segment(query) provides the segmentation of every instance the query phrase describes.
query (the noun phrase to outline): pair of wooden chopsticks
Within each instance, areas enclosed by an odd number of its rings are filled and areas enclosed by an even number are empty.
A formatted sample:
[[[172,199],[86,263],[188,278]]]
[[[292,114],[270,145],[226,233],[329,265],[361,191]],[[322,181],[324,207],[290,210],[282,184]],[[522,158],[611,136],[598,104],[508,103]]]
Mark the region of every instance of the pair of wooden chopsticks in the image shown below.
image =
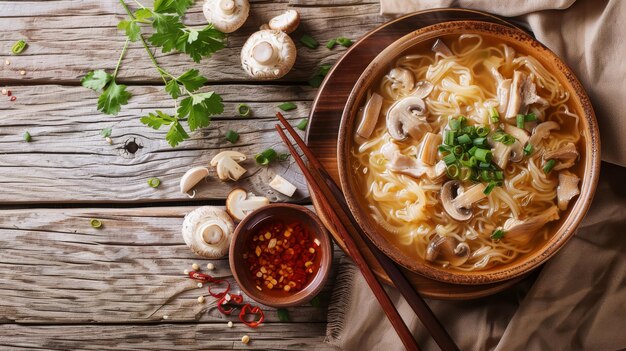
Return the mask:
[[[380,283],[375,276],[353,238],[353,235],[359,235],[367,244],[369,249],[373,254],[422,322],[425,327],[442,350],[457,350],[459,349],[425,302],[412,286],[396,264],[376,247],[362,231],[349,210],[341,191],[322,165],[291,126],[279,112],[277,117],[298,145],[310,163],[310,167],[306,166],[303,160],[289,140],[279,124],[274,125],[280,136],[301,169],[313,193],[319,201],[321,209],[345,244],[351,256],[360,270],[364,277],[407,350],[420,350],[414,338]]]

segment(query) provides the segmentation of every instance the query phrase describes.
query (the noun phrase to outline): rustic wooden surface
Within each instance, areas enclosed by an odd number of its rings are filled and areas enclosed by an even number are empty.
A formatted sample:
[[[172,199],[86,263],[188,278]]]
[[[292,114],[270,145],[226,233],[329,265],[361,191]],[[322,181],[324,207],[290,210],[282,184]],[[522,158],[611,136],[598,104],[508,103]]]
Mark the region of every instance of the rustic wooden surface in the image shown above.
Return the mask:
[[[130,47],[118,79],[128,85],[134,96],[118,117],[108,116],[96,112],[96,94],[79,86],[79,79],[92,69],[113,69],[125,38],[114,28],[124,13],[117,1],[90,0],[64,1],[0,1],[0,87],[12,90],[18,99],[12,103],[0,95],[0,296],[0,349],[19,350],[118,349],[131,350],[164,349],[325,349],[326,313],[332,278],[321,296],[321,307],[303,306],[288,309],[293,322],[279,323],[275,310],[267,309],[267,322],[255,331],[236,322],[232,330],[210,304],[202,306],[194,301],[201,291],[182,276],[182,271],[194,262],[207,264],[188,251],[179,234],[183,215],[199,204],[221,204],[232,186],[240,185],[274,200],[310,203],[302,177],[290,160],[266,169],[247,164],[249,172],[240,183],[222,183],[209,178],[192,200],[177,192],[179,177],[191,166],[204,164],[219,150],[233,148],[222,137],[231,127],[242,133],[236,148],[250,155],[279,143],[272,129],[275,106],[284,101],[295,101],[299,108],[285,115],[295,122],[308,115],[316,91],[305,84],[319,63],[333,63],[344,53],[344,48],[310,50],[298,44],[299,56],[294,70],[278,82],[255,82],[247,78],[239,66],[239,49],[247,37],[271,17],[291,7],[302,13],[302,29],[295,33],[296,39],[304,30],[323,42],[338,35],[357,39],[383,21],[376,0],[328,0],[252,1],[251,17],[243,28],[229,37],[229,47],[197,65],[183,55],[157,53],[157,61],[175,74],[196,66],[210,79],[210,88],[222,94],[226,102],[226,112],[174,150],[164,142],[164,132],[153,131],[139,123],[139,116],[157,107],[169,112],[174,109],[146,55],[137,43]],[[276,172],[285,175],[300,187],[292,200],[272,193],[266,183]],[[250,118],[235,118],[234,107],[244,101],[255,110]],[[22,56],[9,56],[11,44],[22,38],[30,44]],[[201,24],[202,18],[199,1],[187,19],[190,24]],[[215,275],[230,277],[226,260],[217,260]],[[105,127],[113,127],[113,145],[108,145],[98,133]],[[163,181],[159,189],[148,188],[146,179],[157,176]],[[89,218],[101,218],[105,226],[99,231],[89,227]],[[124,145],[133,140],[142,147],[134,154],[125,152]],[[26,144],[21,135],[28,129],[34,141]],[[239,341],[245,333],[253,340],[246,346]]]

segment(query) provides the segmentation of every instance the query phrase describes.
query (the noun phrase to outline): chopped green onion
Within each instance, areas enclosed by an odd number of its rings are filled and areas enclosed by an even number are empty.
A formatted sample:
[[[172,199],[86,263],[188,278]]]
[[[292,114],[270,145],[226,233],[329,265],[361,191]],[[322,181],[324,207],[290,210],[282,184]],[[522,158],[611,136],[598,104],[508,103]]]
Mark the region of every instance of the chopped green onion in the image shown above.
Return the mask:
[[[483,162],[479,162],[478,167],[478,168],[482,169],[486,169],[486,170],[491,168],[491,163]]]
[[[532,122],[537,121],[537,117],[534,113],[530,113],[526,115],[525,116],[525,122]]]
[[[506,135],[501,129],[497,129],[497,130],[493,132],[492,136],[491,136],[494,141],[498,141],[501,142]]]
[[[305,130],[308,124],[308,119],[303,119],[296,125],[296,129],[297,128],[303,131]]]
[[[495,178],[498,180],[502,180],[504,179],[504,175],[503,171],[497,171],[493,172],[495,173]]]
[[[444,144],[448,145],[453,146],[455,145],[456,133],[455,131],[446,131],[445,133],[444,140]]]
[[[516,117],[516,121],[517,127],[523,129],[524,127],[525,120],[525,116],[521,114],[518,114]]]
[[[496,108],[495,107],[491,107],[489,111],[490,113],[490,117],[492,122],[494,123],[498,123],[499,121],[499,114]]]
[[[287,309],[279,308],[277,311],[278,318],[280,322],[290,322],[288,311]]]
[[[458,144],[469,144],[473,142],[468,134],[464,134],[457,137]]]
[[[515,143],[516,139],[512,136],[507,134],[506,133],[501,141],[503,144],[507,145],[507,146],[512,144]]]
[[[485,137],[489,134],[490,130],[489,128],[482,126],[480,126],[476,128],[476,133],[478,136],[479,137]]]
[[[450,147],[447,145],[439,145],[438,147],[438,151],[442,153],[447,152],[452,152]]]
[[[285,102],[277,106],[279,108],[284,111],[288,111],[293,110],[297,108],[297,105],[291,102]]]
[[[319,42],[313,38],[313,37],[308,34],[303,34],[300,39],[300,42],[307,47],[311,49],[315,49],[319,46]]]
[[[315,75],[317,76],[313,76],[310,80],[309,78],[308,84],[312,87],[316,88],[320,87],[324,77],[319,75]]]
[[[445,162],[446,165],[450,165],[455,163],[456,162],[456,158],[454,154],[449,154],[445,156],[441,159]]]
[[[506,232],[500,229],[496,229],[491,235],[491,239],[494,240],[499,240],[503,238]]]
[[[473,145],[480,147],[484,147],[488,146],[488,142],[486,137],[479,137],[472,140]]]
[[[553,159],[549,159],[545,164],[543,168],[544,173],[549,174],[552,170],[556,164],[556,161]]]
[[[154,177],[149,179],[148,180],[147,182],[150,187],[154,188],[158,188],[160,184],[160,180],[157,178]]]
[[[291,155],[288,153],[282,153],[278,155],[278,161],[281,162],[286,161]]]
[[[448,165],[446,170],[447,174],[450,178],[455,179],[459,176],[459,167],[455,164],[450,164],[452,165]]]
[[[23,139],[27,142],[31,142],[32,140],[32,138],[29,132],[27,130],[23,135]]]
[[[266,166],[267,165],[272,161],[277,158],[278,155],[274,149],[270,148],[269,148],[254,156],[255,157],[255,161],[260,165]]]
[[[493,190],[497,184],[496,182],[492,181],[491,181],[484,190],[483,192],[485,195],[489,195]]]
[[[458,145],[452,148],[452,152],[456,157],[461,156],[464,152],[464,150],[462,146]]]
[[[484,149],[477,149],[474,155],[474,157],[478,160],[482,162],[486,162],[487,163],[491,161],[492,157],[492,153],[490,150]]]
[[[251,111],[250,107],[246,104],[240,104],[237,106],[237,110],[238,114],[242,117],[246,117],[249,116]]]
[[[460,176],[459,179],[464,181],[470,179],[472,174],[472,168],[466,167],[462,167],[460,172]]]
[[[479,161],[477,160],[475,156],[471,156],[469,159],[469,164],[471,168],[476,167]]]
[[[524,150],[524,154],[527,155],[527,156],[532,154],[533,150],[533,148],[532,143],[531,145],[530,143],[526,145],[523,150]]]
[[[234,143],[238,141],[239,137],[239,134],[236,132],[232,130],[228,130],[225,136],[226,140],[230,141],[229,142],[234,144]]]
[[[353,43],[351,39],[343,37],[341,37],[336,39],[337,43],[345,47],[350,47]]]
[[[19,54],[27,47],[27,43],[23,40],[19,40],[12,46],[11,51],[14,55],[18,55]]]
[[[457,119],[451,118],[450,117],[449,124],[450,128],[453,130],[458,130],[461,126],[461,121]]]
[[[329,71],[332,67],[332,65],[330,64],[322,64],[318,69],[318,70],[317,74],[322,76],[322,77],[326,76]]]
[[[334,47],[337,43],[337,39],[336,38],[334,39],[329,40],[327,44],[326,45],[327,48],[329,49],[333,49]]]
[[[458,119],[461,124],[461,126],[463,126],[467,120],[467,118],[466,117],[461,115],[461,116],[458,117]]]
[[[474,156],[475,152],[478,148],[477,146],[472,146],[468,151],[468,153],[472,156]]]
[[[90,222],[90,224],[93,228],[98,229],[102,227],[102,223],[101,220],[97,219],[91,219]]]

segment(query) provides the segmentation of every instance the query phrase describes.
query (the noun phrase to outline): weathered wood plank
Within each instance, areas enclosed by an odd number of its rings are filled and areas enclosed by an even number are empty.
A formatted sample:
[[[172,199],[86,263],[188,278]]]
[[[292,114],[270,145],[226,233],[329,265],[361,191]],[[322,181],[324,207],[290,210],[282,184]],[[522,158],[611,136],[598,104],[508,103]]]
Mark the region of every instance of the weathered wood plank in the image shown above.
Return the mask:
[[[12,44],[19,39],[26,39],[30,46],[18,57],[0,57],[11,61],[10,66],[0,65],[0,82],[19,83],[37,83],[60,82],[74,84],[89,71],[97,68],[113,70],[125,38],[115,27],[125,14],[117,1],[83,1],[23,2],[0,1],[0,28],[11,28],[0,32],[0,53],[8,53]],[[177,74],[195,66],[213,82],[250,81],[241,68],[239,57],[241,47],[249,36],[272,17],[288,8],[287,4],[276,4],[271,1],[252,4],[250,16],[244,27],[229,36],[229,46],[209,59],[204,59],[201,64],[194,64],[189,58],[181,55],[157,53],[157,60],[165,69]],[[349,3],[335,4],[325,1],[318,6],[299,6],[302,2],[296,2],[293,7],[301,12],[302,20],[301,28],[291,36],[297,40],[306,31],[323,43],[334,37],[343,36],[357,39],[376,25],[383,22],[383,18],[378,15],[379,7],[377,3]],[[320,63],[335,62],[345,49],[339,48],[328,50],[322,45],[316,50],[311,50],[298,43],[299,56],[293,70],[282,80],[287,81],[303,81],[309,78]],[[159,83],[159,77],[141,45],[137,42],[130,47],[118,78],[123,81]],[[201,1],[197,1],[187,17],[187,24],[200,25],[206,23],[201,11]],[[24,77],[19,74],[20,69],[28,72]]]
[[[230,280],[234,292],[239,290],[228,268],[228,259],[206,260],[194,255],[184,243],[180,231],[184,215],[195,207],[153,207],[129,209],[58,209],[4,210],[0,219],[0,323],[74,324],[79,323],[160,323],[164,315],[168,316],[168,322],[211,322],[224,324],[228,320],[237,321],[237,316],[225,318],[216,308],[215,299],[208,295],[206,286],[200,289],[182,273],[195,262],[204,267],[210,261],[217,267],[208,274]],[[319,309],[308,304],[288,309],[292,322],[325,322],[332,277],[320,296],[322,305]],[[266,307],[266,320],[270,323],[279,321],[274,309]],[[104,227],[96,230],[89,225],[90,218],[100,218]],[[206,304],[199,304],[196,299],[201,293],[208,297]],[[246,297],[246,302],[257,303]]]
[[[237,324],[232,328],[228,328],[223,324],[195,324],[191,325],[165,324],[148,326],[138,325],[130,327],[126,326],[25,326],[11,325],[0,327],[0,347],[12,350],[142,350],[214,350],[235,349],[288,350],[337,350],[324,342],[326,325],[322,323],[286,323],[252,329]],[[246,345],[241,342],[242,335],[249,335],[252,340]]]
[[[164,140],[166,130],[156,131],[140,124],[139,117],[157,109],[172,112],[174,108],[160,86],[135,86],[130,88],[134,95],[130,102],[118,116],[106,116],[95,110],[97,94],[81,87],[41,86],[11,88],[18,100],[0,104],[0,203],[71,202],[139,202],[172,200],[189,201],[187,195],[179,193],[179,179],[190,167],[207,164],[213,156],[223,150],[235,149],[251,157],[242,164],[249,172],[238,182],[220,182],[213,172],[197,189],[196,199],[223,199],[233,186],[241,186],[251,191],[268,196],[272,201],[300,201],[308,196],[304,180],[293,160],[276,162],[269,167],[260,167],[255,164],[252,156],[268,147],[273,147],[279,152],[287,152],[274,131],[276,105],[284,101],[295,101],[299,108],[284,114],[295,123],[308,116],[314,91],[311,87],[287,86],[228,85],[213,87],[225,100],[225,114],[215,118],[209,127],[191,134],[193,138],[173,149]],[[282,174],[298,186],[299,190],[290,200],[267,186],[274,174]],[[235,107],[242,102],[249,104],[253,110],[251,118],[236,117]],[[223,138],[229,128],[240,132],[240,139],[234,146]],[[104,127],[113,127],[112,146],[106,143],[100,132]],[[162,182],[158,189],[150,188],[146,182],[149,177],[159,177]],[[132,155],[123,146],[131,140],[142,146]],[[27,129],[34,140],[26,144],[21,137]]]

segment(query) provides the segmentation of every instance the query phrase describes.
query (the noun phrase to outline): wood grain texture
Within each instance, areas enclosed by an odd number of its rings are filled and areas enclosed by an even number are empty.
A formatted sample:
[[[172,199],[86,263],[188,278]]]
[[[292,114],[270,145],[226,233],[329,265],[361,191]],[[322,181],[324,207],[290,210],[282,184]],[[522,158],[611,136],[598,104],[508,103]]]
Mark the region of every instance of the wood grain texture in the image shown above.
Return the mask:
[[[190,167],[201,165],[207,165],[214,155],[222,151],[234,149],[244,153],[250,158],[242,164],[249,171],[237,182],[221,182],[213,172],[198,188],[195,199],[223,199],[233,186],[240,186],[276,201],[300,201],[307,198],[308,192],[299,170],[292,160],[274,163],[268,167],[257,166],[252,157],[269,146],[280,152],[287,152],[274,131],[276,105],[284,101],[294,101],[299,107],[284,114],[295,124],[308,115],[314,91],[311,87],[293,86],[279,86],[229,85],[203,88],[220,93],[225,101],[225,111],[222,116],[214,118],[210,126],[191,134],[193,138],[172,149],[164,139],[166,130],[156,131],[141,124],[138,118],[158,108],[170,113],[174,108],[162,89],[156,86],[134,86],[130,88],[134,95],[130,102],[118,116],[106,116],[95,110],[97,94],[81,87],[49,86],[23,86],[11,89],[18,100],[10,104],[0,104],[0,185],[2,189],[0,203],[83,202],[143,202],[171,200],[190,201],[188,196],[179,192],[179,180]],[[282,174],[300,189],[291,199],[272,190],[268,184],[275,174]],[[253,111],[250,118],[239,118],[234,110],[239,103],[247,103]],[[234,146],[223,137],[230,128],[240,133],[240,140]],[[106,127],[112,127],[112,146],[107,143],[99,132]],[[134,154],[127,152],[123,146],[131,140],[142,147]],[[146,182],[149,177],[161,178],[161,186],[157,189],[150,188]],[[23,142],[22,134],[28,130],[34,140],[30,143]]]
[[[124,18],[125,13],[118,1],[86,0],[82,1],[24,2],[0,1],[0,28],[12,28],[0,32],[0,53],[9,53],[13,43],[19,39],[25,39],[30,46],[18,57],[0,57],[11,61],[11,66],[0,65],[0,81],[15,84],[52,82],[74,84],[89,71],[99,68],[113,70],[125,39],[124,34],[116,29],[117,23]],[[194,66],[213,82],[236,82],[253,80],[242,71],[239,57],[241,48],[246,39],[264,23],[288,8],[295,8],[301,13],[302,21],[299,29],[291,35],[298,47],[298,58],[293,70],[281,81],[307,81],[321,63],[332,63],[342,55],[345,49],[340,47],[330,51],[323,46],[329,39],[340,36],[356,39],[384,20],[378,15],[379,4],[356,1],[325,1],[317,2],[295,1],[291,4],[270,1],[253,3],[248,20],[242,28],[228,36],[228,47],[196,65],[189,57],[177,54],[156,52],[156,58],[163,68],[177,75]],[[118,79],[123,82],[154,83],[162,82],[140,43],[133,43],[129,48]],[[197,26],[207,24],[202,12],[202,1],[197,1],[186,17],[186,24]],[[308,33],[317,39],[322,45],[318,50],[311,50],[301,45],[298,40],[303,33]],[[28,72],[24,77],[19,74],[20,69]],[[132,1],[126,1],[133,7]],[[147,34],[151,29],[145,28]]]
[[[314,350],[325,351],[338,349],[324,343],[325,323],[278,323],[271,327],[263,326],[251,333],[250,328],[236,324],[233,328],[226,327],[225,323],[215,324],[176,324],[164,323],[159,325],[137,325],[130,327],[106,325],[95,326],[91,325],[73,326],[31,326],[9,325],[0,327],[0,348],[11,350],[122,350],[134,351],[155,350],[179,350],[183,351],[198,350],[250,349],[269,350]],[[241,342],[242,335],[249,335],[252,340],[246,345]]]
[[[227,257],[217,260],[207,260],[194,255],[184,243],[180,231],[184,215],[195,207],[152,207],[129,209],[64,209],[4,210],[0,219],[0,323],[41,324],[116,323],[159,323],[165,315],[169,316],[167,323],[185,323],[196,322],[225,324],[228,319],[238,322],[237,316],[225,317],[216,308],[215,299],[208,295],[207,286],[201,289],[183,274],[183,270],[190,269],[192,263],[198,263],[204,272],[231,281],[232,292],[239,290],[230,272]],[[288,309],[292,322],[322,323],[326,321],[326,310],[333,275],[320,295],[322,306],[317,308],[308,304]],[[264,307],[267,323],[277,322],[278,318],[274,309]],[[104,226],[100,229],[93,229],[89,224],[90,218],[99,218]],[[204,269],[209,261],[215,264],[214,272]],[[207,302],[199,305],[196,298],[205,294]],[[341,256],[339,249],[334,257],[338,260]],[[258,304],[246,297],[245,302]]]

